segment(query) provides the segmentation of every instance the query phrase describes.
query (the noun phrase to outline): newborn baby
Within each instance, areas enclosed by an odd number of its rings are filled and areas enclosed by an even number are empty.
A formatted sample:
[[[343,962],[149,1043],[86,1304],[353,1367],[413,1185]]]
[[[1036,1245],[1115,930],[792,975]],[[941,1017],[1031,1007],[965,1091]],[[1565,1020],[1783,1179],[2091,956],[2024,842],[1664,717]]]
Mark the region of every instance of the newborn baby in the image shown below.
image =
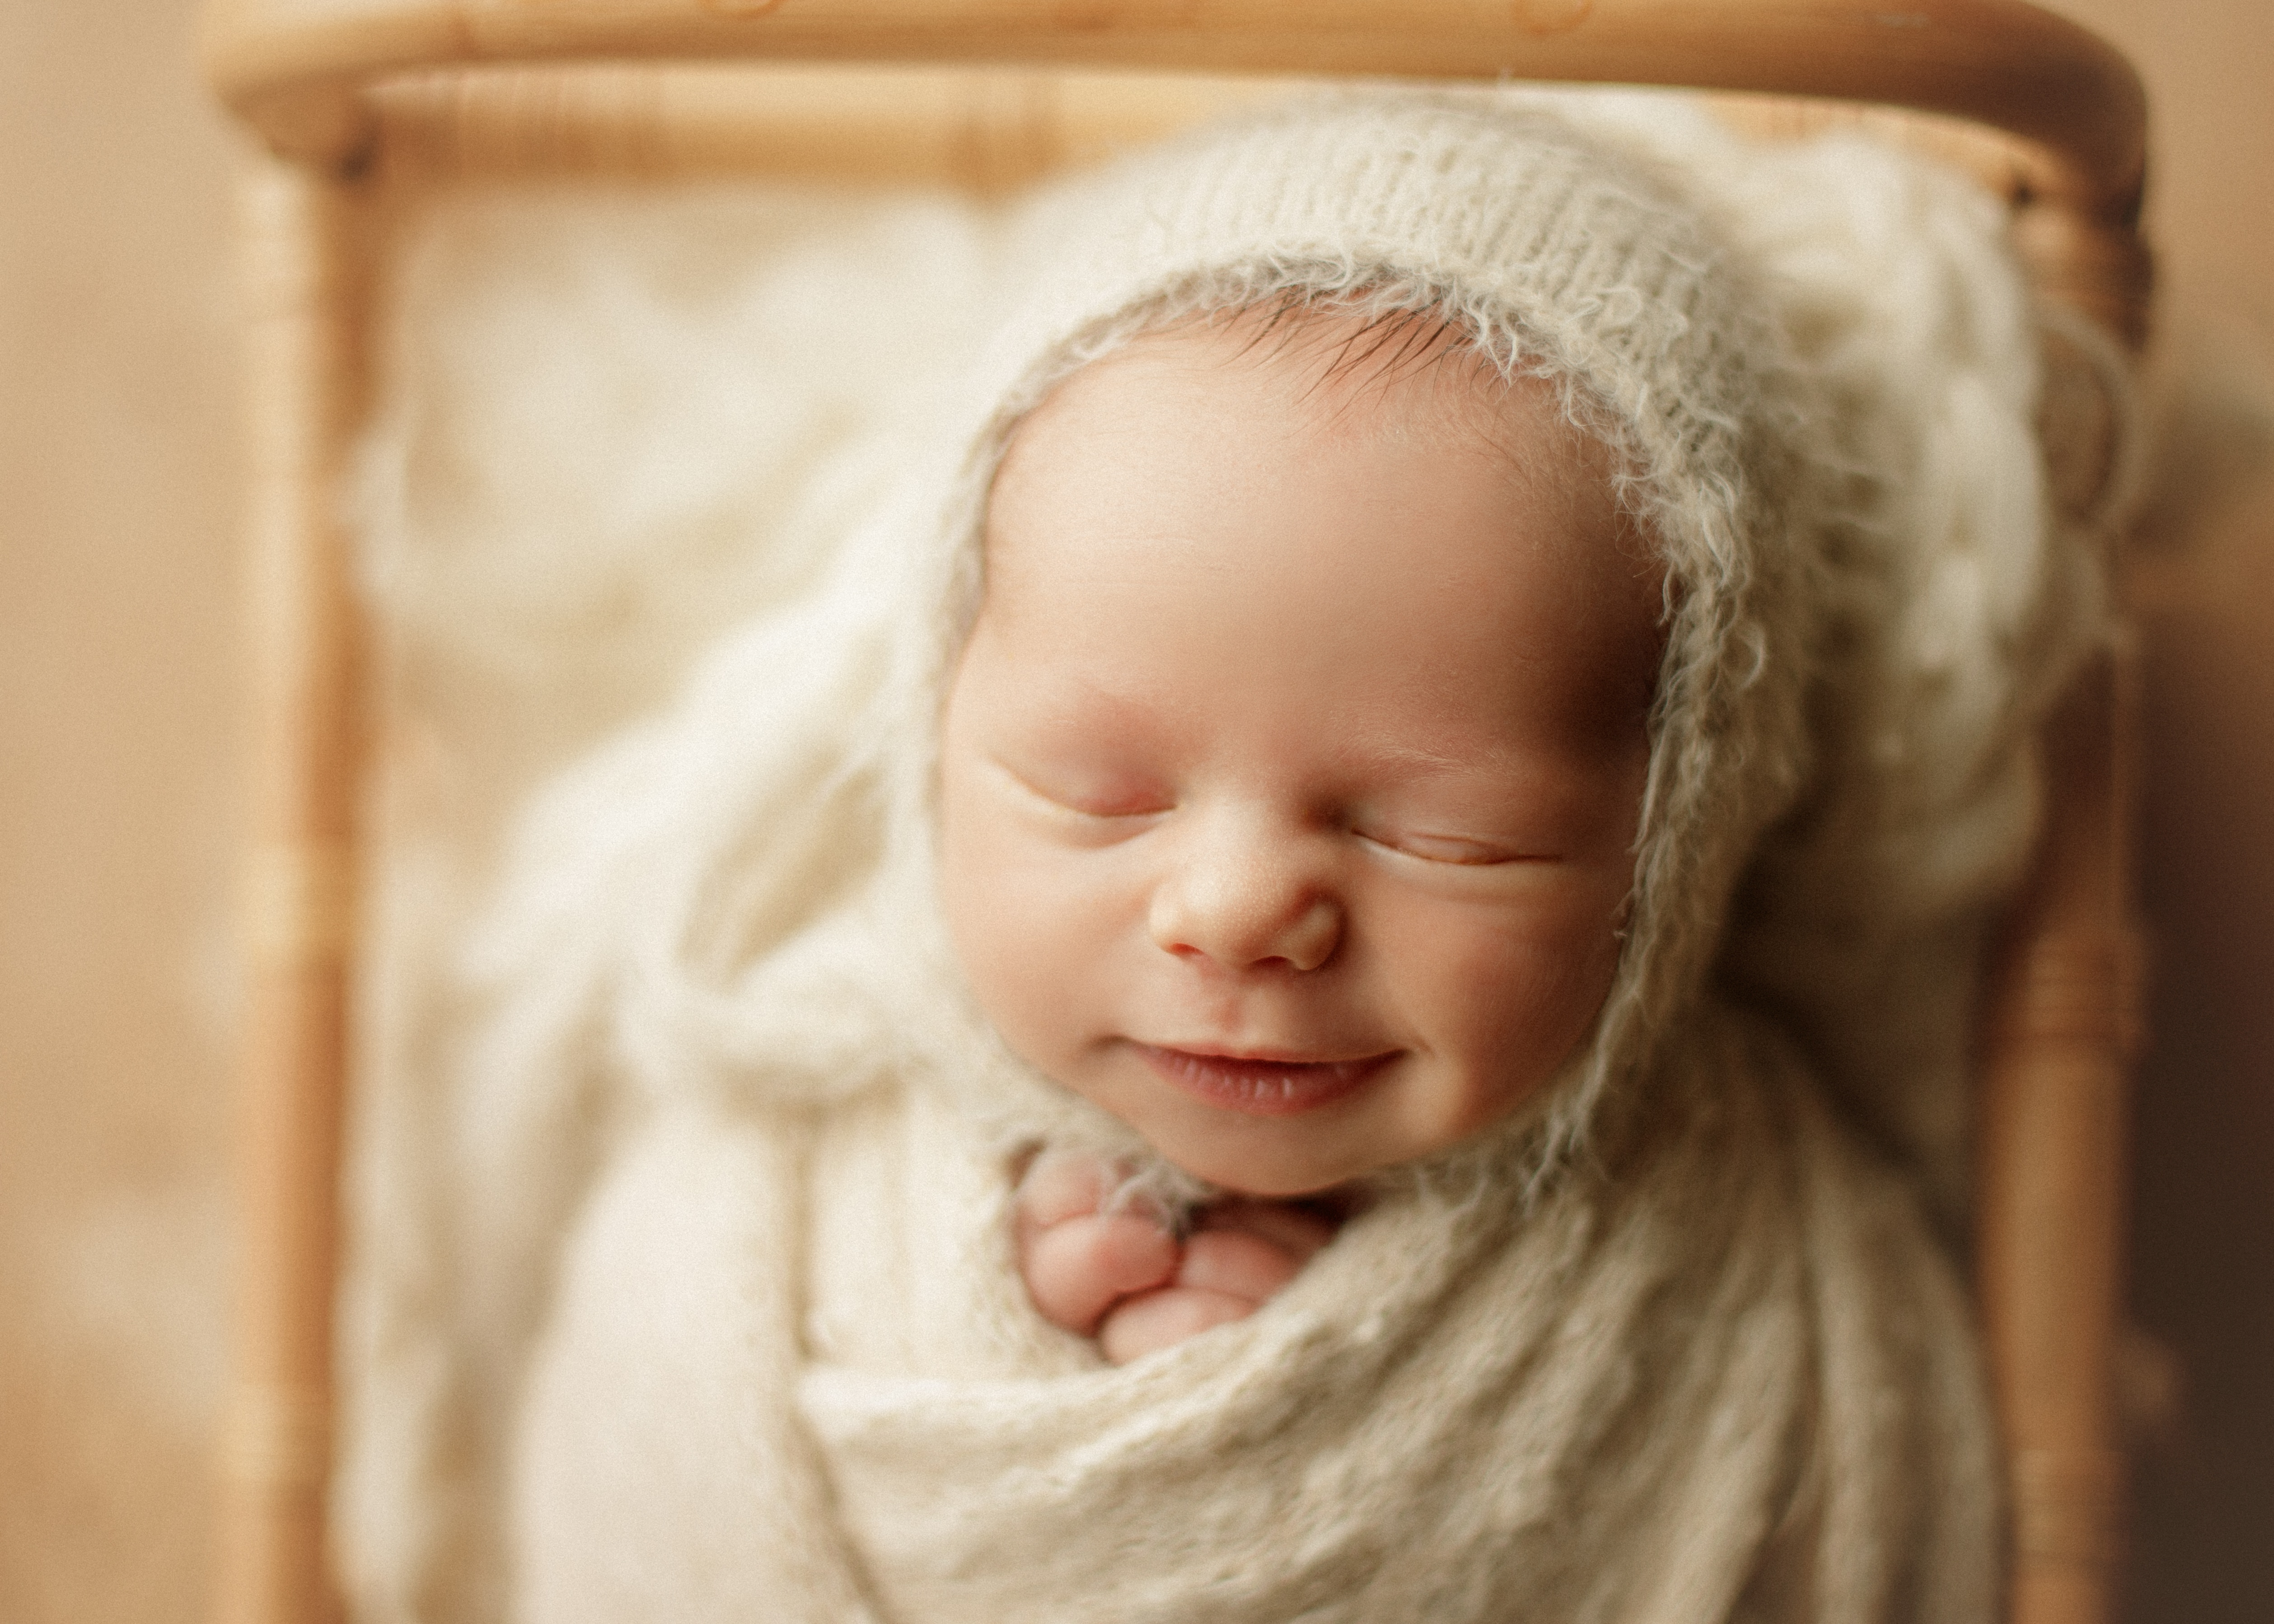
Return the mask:
[[[350,1462],[359,1591],[375,1617],[907,1624],[1862,1620],[1988,1624],[1999,1598],[1997,1457],[1966,1300],[1924,1197],[1959,1146],[1966,969],[1901,974],[1965,957],[2029,849],[2037,778],[2022,740],[2089,628],[2088,562],[2046,521],[2034,439],[2037,335],[1993,207],[1949,178],[1859,147],[1756,152],[1678,108],[1380,92],[1313,99],[1206,132],[1024,207],[1003,252],[1015,314],[911,445],[825,582],[721,642],[676,705],[576,766],[534,807],[484,930],[448,1147],[449,1260],[403,1286],[371,1409],[397,1420]]]
[[[1196,322],[1141,339],[1063,382],[1013,437],[987,510],[987,592],[948,692],[941,767],[941,891],[959,959],[987,1016],[1022,1058],[1134,1128],[1176,1166],[1243,1199],[1211,1204],[1181,1246],[1146,1212],[1098,1210],[1111,1184],[1102,1164],[1046,1157],[1028,1177],[1020,1214],[1022,1267],[1038,1307],[1120,1360],[1251,1311],[1332,1233],[1319,1208],[1290,1203],[1449,1149],[1532,1100],[1589,1031],[1612,982],[1646,767],[1664,577],[1616,504],[1610,452],[1571,426],[1542,382],[1505,380],[1442,322],[1411,312],[1366,320],[1329,307]]]

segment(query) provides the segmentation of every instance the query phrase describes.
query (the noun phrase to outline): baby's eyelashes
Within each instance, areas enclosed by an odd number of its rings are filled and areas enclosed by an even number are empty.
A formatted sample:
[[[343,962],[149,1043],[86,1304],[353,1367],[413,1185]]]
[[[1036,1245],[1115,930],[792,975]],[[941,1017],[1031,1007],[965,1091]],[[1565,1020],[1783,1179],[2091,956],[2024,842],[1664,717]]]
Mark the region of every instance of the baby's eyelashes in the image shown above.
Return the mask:
[[[992,763],[1013,786],[1050,808],[1088,818],[1107,820],[1145,818],[1174,809],[1176,796],[1157,786],[1126,777],[1055,770],[1031,765],[1015,766],[998,756]]]
[[[1521,851],[1508,844],[1465,836],[1359,826],[1352,831],[1370,844],[1397,854],[1435,863],[1477,867],[1547,860],[1544,854]]]
[[[1144,777],[1113,771],[1013,762],[998,756],[991,763],[1017,792],[1052,815],[1072,815],[1088,833],[1133,830],[1179,808],[1180,798],[1174,790]],[[1350,816],[1327,804],[1306,814],[1308,826],[1336,829],[1392,853],[1436,864],[1478,867],[1550,860],[1547,854],[1501,836],[1445,831],[1378,817],[1372,812]]]
[[[1086,823],[1133,825],[1178,810],[1177,793],[1145,780],[1016,766],[996,756],[995,766],[1022,793],[1058,815],[1070,814]],[[1545,855],[1488,835],[1457,835],[1327,813],[1316,820],[1404,858],[1480,868],[1507,862],[1540,862]]]

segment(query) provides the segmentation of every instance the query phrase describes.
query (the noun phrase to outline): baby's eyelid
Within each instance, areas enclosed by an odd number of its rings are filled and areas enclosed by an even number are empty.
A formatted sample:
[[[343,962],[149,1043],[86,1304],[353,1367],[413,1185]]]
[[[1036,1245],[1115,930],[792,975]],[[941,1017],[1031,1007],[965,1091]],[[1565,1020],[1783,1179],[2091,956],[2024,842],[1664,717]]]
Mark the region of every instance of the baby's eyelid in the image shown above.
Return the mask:
[[[1016,768],[998,757],[991,757],[990,763],[1020,790],[1050,808],[1085,818],[1105,822],[1130,820],[1155,816],[1172,808],[1173,803],[1164,800],[1156,801],[1148,798],[1141,804],[1110,807],[1087,805],[1042,787]]]
[[[1537,860],[1499,843],[1467,837],[1359,826],[1352,831],[1362,839],[1393,853],[1423,861],[1464,867],[1491,867]]]

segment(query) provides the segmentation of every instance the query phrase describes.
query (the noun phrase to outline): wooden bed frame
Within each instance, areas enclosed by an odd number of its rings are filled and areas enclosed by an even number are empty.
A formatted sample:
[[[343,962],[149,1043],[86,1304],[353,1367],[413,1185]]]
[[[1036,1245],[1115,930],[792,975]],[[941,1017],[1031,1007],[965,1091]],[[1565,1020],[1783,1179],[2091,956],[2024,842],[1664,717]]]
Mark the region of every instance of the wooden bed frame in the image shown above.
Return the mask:
[[[2144,97],[2129,64],[2090,34],[2012,0],[210,0],[203,35],[210,79],[268,150],[248,189],[254,804],[244,930],[252,994],[241,1101],[243,1233],[237,1378],[223,1442],[222,1550],[215,1611],[225,1624],[306,1624],[337,1615],[327,1552],[338,1176],[356,929],[361,637],[335,487],[364,406],[377,198],[391,181],[477,173],[654,177],[788,170],[842,181],[930,180],[990,190],[1150,137],[1280,80],[1224,75],[1354,74],[1682,85],[1721,93],[1730,117],[1771,132],[1859,121],[1966,164],[2013,207],[2015,237],[2040,289],[2137,350],[2146,330],[2147,259],[2135,230],[2143,176]],[[2019,1624],[2097,1624],[2111,1616],[2121,1540],[2122,1462],[2113,1438],[2111,1365],[2120,1289],[2127,1062],[2137,1044],[2137,959],[2129,876],[2131,677],[2121,651],[2098,665],[2055,719],[2048,741],[2056,816],[2001,954],[1984,1029],[1977,1270],[2014,1507],[2009,1616]]]

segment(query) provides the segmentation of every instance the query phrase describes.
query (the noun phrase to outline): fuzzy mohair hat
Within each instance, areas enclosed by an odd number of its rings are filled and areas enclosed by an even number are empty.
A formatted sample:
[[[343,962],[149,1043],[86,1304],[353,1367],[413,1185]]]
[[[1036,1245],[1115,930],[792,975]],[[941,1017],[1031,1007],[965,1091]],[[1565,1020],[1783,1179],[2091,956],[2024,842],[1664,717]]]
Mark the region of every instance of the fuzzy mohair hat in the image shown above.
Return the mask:
[[[1575,425],[1615,451],[1622,498],[1668,568],[1668,618],[1626,945],[1594,1039],[1546,1100],[1549,1147],[1577,1142],[1619,1079],[1640,1074],[1707,974],[1742,868],[1766,826],[1787,808],[1807,768],[1802,704],[1813,637],[1806,585],[1825,493],[1811,485],[1805,380],[1788,365],[1753,272],[1645,156],[1589,139],[1549,112],[1506,100],[1456,94],[1315,97],[1175,143],[1033,207],[1025,224],[1028,252],[1046,262],[1030,299],[983,357],[971,397],[985,411],[953,491],[932,583],[915,597],[937,608],[915,642],[931,660],[910,732],[927,732],[985,587],[982,536],[989,486],[1016,426],[1067,375],[1144,333],[1193,318],[1295,304],[1377,317],[1408,312],[1442,323],[1503,376],[1547,380]],[[901,820],[929,823],[936,744],[900,756]]]

